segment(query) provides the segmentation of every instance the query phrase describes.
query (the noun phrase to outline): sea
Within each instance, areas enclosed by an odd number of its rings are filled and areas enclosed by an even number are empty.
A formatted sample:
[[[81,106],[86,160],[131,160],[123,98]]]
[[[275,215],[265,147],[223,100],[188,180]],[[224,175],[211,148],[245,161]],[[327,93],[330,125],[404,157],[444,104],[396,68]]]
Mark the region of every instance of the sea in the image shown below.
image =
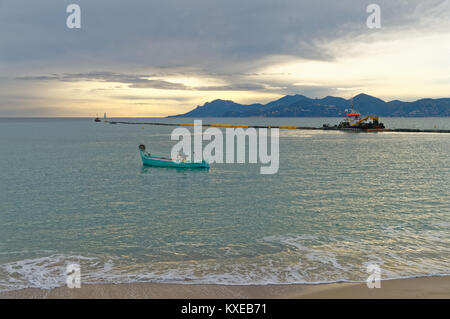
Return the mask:
[[[365,282],[370,274],[369,264],[379,266],[382,279],[450,275],[450,134],[426,133],[353,133],[333,131],[279,130],[279,171],[275,174],[260,174],[260,164],[214,163],[206,170],[142,167],[137,145],[144,144],[153,155],[169,156],[174,143],[170,137],[175,127],[163,126],[96,123],[91,118],[8,118],[0,121],[0,291],[34,288],[49,289],[66,285],[68,265],[80,265],[81,284],[131,283],[138,282],[241,285],[287,284],[311,284],[341,282]],[[204,118],[203,123],[271,125],[320,126],[325,123],[338,124],[338,118]],[[387,128],[450,129],[450,118],[382,118]],[[193,123],[193,119],[113,119],[136,122]]]

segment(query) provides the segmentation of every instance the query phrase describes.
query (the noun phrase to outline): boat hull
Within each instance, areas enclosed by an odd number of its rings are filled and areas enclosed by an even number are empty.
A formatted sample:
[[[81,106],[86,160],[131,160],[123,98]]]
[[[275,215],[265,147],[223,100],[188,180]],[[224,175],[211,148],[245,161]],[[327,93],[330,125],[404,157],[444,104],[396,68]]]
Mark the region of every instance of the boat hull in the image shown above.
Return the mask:
[[[180,162],[169,159],[164,158],[155,156],[151,156],[144,154],[141,150],[141,157],[143,165],[147,166],[160,167],[186,168],[208,168],[210,167],[208,163],[204,161],[198,163],[192,162]]]

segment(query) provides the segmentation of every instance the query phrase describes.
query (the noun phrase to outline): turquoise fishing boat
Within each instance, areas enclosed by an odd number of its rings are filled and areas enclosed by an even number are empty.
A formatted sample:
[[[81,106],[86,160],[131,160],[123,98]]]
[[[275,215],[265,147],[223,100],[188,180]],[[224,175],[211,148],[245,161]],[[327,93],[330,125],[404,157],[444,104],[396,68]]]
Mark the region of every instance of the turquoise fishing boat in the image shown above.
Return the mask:
[[[173,159],[169,158],[154,156],[149,153],[145,152],[146,148],[142,143],[139,147],[141,157],[143,165],[148,166],[163,167],[186,168],[210,168],[209,163],[204,161],[196,163],[194,162],[189,162],[182,158]]]

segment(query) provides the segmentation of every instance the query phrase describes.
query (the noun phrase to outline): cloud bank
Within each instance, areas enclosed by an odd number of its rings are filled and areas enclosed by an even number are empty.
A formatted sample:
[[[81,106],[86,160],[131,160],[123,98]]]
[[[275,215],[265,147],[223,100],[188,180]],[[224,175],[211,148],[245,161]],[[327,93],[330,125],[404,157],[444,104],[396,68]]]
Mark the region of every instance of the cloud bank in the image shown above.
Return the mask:
[[[120,1],[116,0],[76,1],[46,0],[37,1],[3,0],[0,5],[0,116],[16,116],[39,113],[40,107],[43,115],[85,115],[100,112],[107,106],[119,115],[166,115],[179,113],[212,98],[229,98],[245,102],[252,100],[263,102],[285,94],[300,93],[311,96],[356,94],[363,90],[387,97],[414,98],[407,90],[391,88],[398,81],[404,81],[411,91],[424,96],[439,96],[449,81],[441,74],[450,70],[448,62],[450,4],[448,0],[376,1],[382,9],[382,29],[372,30],[366,27],[367,6],[375,1],[340,0],[247,0],[182,0]],[[74,2],[81,6],[81,29],[67,29],[66,24],[66,6]],[[419,48],[421,43],[429,49],[424,57]],[[426,82],[419,79],[426,72]],[[416,92],[419,86],[424,88],[422,92]]]

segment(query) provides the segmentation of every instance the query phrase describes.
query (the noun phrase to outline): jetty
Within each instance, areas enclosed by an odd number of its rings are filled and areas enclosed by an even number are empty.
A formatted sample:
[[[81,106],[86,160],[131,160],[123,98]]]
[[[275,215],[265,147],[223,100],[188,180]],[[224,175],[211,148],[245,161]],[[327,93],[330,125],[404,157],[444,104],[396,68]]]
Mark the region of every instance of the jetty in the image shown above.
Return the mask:
[[[394,132],[417,133],[450,133],[450,130],[442,129],[423,129],[401,128],[394,129],[384,128],[357,128],[349,127],[345,128],[333,126],[314,127],[300,126],[290,126],[250,125],[228,124],[214,124],[202,123],[203,127],[235,128],[275,128],[289,130],[316,130],[335,131],[358,132],[381,132],[379,133],[388,132]],[[151,122],[137,122],[121,121],[103,120],[103,122],[113,124],[140,125],[170,126],[180,126],[191,127],[196,125],[193,123],[173,123]]]

